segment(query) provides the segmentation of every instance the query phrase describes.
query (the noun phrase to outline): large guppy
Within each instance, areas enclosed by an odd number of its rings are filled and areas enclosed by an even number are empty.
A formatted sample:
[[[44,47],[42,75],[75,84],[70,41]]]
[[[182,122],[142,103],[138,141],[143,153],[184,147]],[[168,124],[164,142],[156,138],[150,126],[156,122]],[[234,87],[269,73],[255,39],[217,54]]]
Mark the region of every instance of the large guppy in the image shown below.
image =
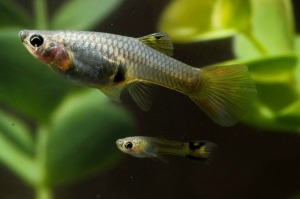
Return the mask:
[[[241,119],[256,93],[255,86],[246,65],[234,65],[212,66],[201,68],[192,67],[171,57],[173,53],[173,45],[171,40],[165,33],[156,33],[139,38],[135,38],[105,33],[95,32],[59,30],[55,31],[33,30],[22,30],[18,34],[24,45],[35,58],[48,65],[56,72],[69,79],[87,86],[98,88],[111,99],[120,102],[120,92],[125,86],[135,102],[144,110],[148,110],[151,103],[151,89],[149,89],[149,84],[157,84],[180,92],[185,94],[189,97],[215,122],[223,126],[231,126]]]

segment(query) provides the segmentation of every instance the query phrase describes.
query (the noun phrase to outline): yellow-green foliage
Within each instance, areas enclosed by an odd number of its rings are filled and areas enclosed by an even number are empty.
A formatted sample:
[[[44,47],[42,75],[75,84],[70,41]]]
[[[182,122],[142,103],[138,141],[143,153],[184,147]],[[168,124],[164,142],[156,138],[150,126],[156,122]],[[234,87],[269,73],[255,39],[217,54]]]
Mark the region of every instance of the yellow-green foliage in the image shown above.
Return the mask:
[[[169,33],[171,37],[176,42],[196,42],[231,37],[233,38],[233,51],[235,55],[235,60],[228,60],[228,63],[244,63],[248,65],[256,84],[258,92],[258,99],[253,102],[253,106],[244,120],[247,123],[259,127],[276,130],[286,130],[296,132],[300,132],[300,77],[300,66],[299,62],[300,54],[300,37],[295,34],[294,27],[294,23],[292,3],[288,0],[194,0],[174,0],[165,10],[161,17],[158,27],[160,31]]]
[[[36,191],[36,197],[40,199],[52,199],[51,191],[52,187],[77,180],[104,171],[119,160],[118,151],[114,147],[116,138],[128,136],[134,132],[133,123],[129,114],[124,110],[114,105],[98,90],[87,91],[66,81],[54,74],[44,65],[36,61],[26,50],[18,37],[18,30],[23,29],[56,29],[63,28],[86,30],[90,29],[106,17],[114,8],[120,4],[122,0],[94,0],[90,1],[82,0],[66,1],[52,16],[51,20],[47,18],[47,10],[46,1],[40,0],[33,1],[34,14],[31,18],[27,10],[10,0],[1,0],[0,5],[1,16],[0,21],[0,61],[1,65],[0,82],[0,162],[17,175]]]

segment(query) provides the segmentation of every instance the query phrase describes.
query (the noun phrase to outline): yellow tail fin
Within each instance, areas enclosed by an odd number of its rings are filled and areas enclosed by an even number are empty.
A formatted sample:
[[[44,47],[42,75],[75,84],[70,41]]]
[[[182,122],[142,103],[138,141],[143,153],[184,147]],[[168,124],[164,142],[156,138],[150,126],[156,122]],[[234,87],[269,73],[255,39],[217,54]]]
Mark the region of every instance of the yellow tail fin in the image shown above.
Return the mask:
[[[196,91],[188,95],[214,122],[223,126],[231,126],[240,120],[245,113],[248,106],[256,95],[256,90],[254,82],[251,78],[250,74],[246,65],[228,65],[224,66],[209,66],[202,69],[201,74],[201,83]]]
[[[215,143],[207,141],[198,141],[194,142],[191,142],[187,143],[188,150],[187,151],[186,157],[190,159],[197,160],[204,160],[209,164],[212,160],[214,157],[217,150],[217,146]]]

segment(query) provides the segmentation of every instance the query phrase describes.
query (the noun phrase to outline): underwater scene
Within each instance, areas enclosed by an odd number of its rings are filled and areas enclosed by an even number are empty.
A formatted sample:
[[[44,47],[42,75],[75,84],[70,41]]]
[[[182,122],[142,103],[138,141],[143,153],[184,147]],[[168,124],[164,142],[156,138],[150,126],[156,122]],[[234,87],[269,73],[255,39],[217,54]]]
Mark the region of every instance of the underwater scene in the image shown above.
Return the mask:
[[[175,199],[179,198],[228,199],[300,199],[300,24],[300,2],[294,0],[91,0],[0,0],[0,199],[7,199],[119,199]]]

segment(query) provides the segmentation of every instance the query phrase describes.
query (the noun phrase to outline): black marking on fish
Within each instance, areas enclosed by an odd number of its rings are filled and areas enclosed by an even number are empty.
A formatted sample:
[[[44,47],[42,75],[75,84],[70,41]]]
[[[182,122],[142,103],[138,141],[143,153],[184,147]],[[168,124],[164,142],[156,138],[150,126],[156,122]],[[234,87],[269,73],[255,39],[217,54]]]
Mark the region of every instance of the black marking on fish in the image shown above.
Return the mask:
[[[114,78],[114,82],[117,83],[121,82],[125,80],[125,67],[123,65],[119,65],[118,70]]]
[[[163,35],[155,35],[155,38],[158,40],[162,38],[162,37],[166,37]]]
[[[189,146],[190,150],[194,151],[195,150],[199,149],[205,145],[205,142],[189,142]]]
[[[203,161],[207,159],[207,158],[202,157],[198,157],[191,155],[186,155],[185,157],[192,160],[202,160]]]

